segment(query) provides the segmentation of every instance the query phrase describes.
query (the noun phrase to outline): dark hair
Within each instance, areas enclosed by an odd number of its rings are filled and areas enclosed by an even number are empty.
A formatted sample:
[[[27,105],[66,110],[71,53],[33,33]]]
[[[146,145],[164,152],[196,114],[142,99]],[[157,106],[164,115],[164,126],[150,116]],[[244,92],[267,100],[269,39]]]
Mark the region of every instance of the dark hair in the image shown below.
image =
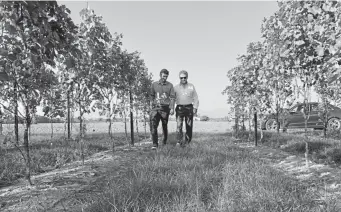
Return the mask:
[[[160,71],[160,75],[163,73],[169,75],[169,71],[167,69],[163,69]]]

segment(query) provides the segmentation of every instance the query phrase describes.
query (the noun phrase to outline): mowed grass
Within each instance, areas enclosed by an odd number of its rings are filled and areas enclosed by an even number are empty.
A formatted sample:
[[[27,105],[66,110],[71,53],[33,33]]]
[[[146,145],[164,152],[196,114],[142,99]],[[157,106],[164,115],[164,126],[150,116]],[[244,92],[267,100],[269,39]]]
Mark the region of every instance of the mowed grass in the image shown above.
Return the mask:
[[[51,124],[34,124],[31,128],[31,134],[29,144],[30,148],[31,166],[31,172],[33,175],[59,168],[68,163],[81,160],[83,156],[85,159],[95,153],[107,150],[111,150],[113,145],[108,134],[108,123],[88,123],[83,145],[78,141],[79,129],[79,125],[75,123],[72,129],[72,139],[70,140],[66,139],[66,134],[63,124],[54,124],[54,132],[52,140],[51,137]],[[4,145],[1,139],[0,152],[0,187],[12,184],[18,179],[23,178],[25,174],[25,161],[19,150],[11,143]],[[120,146],[130,142],[130,134],[129,132],[127,140],[124,131],[124,123],[118,123],[113,125],[114,135],[114,140],[115,146]],[[19,135],[20,141],[19,143],[21,151],[24,152],[23,143],[23,125],[19,125]],[[4,134],[13,130],[14,126],[12,125],[4,125]],[[138,142],[145,137],[141,132],[139,136],[135,135],[135,141]]]
[[[315,162],[329,164],[341,165],[341,146],[340,139],[334,137],[329,133],[327,139],[323,138],[323,131],[308,131],[308,140],[309,158]],[[306,150],[305,145],[305,137],[304,132],[281,133],[281,131],[277,140],[277,133],[270,131],[265,131],[262,145],[270,146],[275,148],[279,146],[282,150],[292,154],[299,155],[303,157]]]
[[[58,168],[68,163],[82,159],[82,153],[80,143],[76,142],[79,134],[79,123],[72,123],[72,141],[65,139],[67,135],[65,125],[61,123],[53,123],[53,137],[51,140],[51,124],[45,123],[43,124],[33,124],[31,128],[29,146],[30,144],[31,166],[31,173],[34,175]],[[3,143],[4,136],[0,136],[0,187],[15,183],[16,180],[24,177],[25,169],[25,161],[19,150],[9,143],[5,145]],[[91,123],[86,121],[86,131],[83,149],[84,157],[86,158],[91,155],[98,152],[112,149],[112,143],[108,135],[108,123],[102,122]],[[127,132],[128,136],[126,139],[124,122],[114,122],[112,127],[115,145],[118,146],[130,143],[130,126],[127,122]],[[231,123],[225,122],[195,122],[194,130],[200,132],[220,132],[225,131]],[[143,122],[138,122],[138,127],[134,121],[134,128],[135,134],[134,136],[135,144],[146,138],[150,138],[149,125],[145,127]],[[14,124],[3,124],[3,135],[14,130]],[[19,126],[19,145],[23,145],[23,137],[24,127],[21,123]],[[169,132],[175,132],[176,121],[169,121]],[[161,126],[160,122],[159,129],[159,136],[162,137]],[[20,150],[24,151],[22,146]],[[139,133],[137,133],[137,128]]]
[[[174,147],[174,134],[170,136],[171,144],[154,151],[147,151],[139,156],[136,162],[128,167],[126,171],[117,175],[117,170],[109,171],[105,180],[107,186],[99,193],[88,196],[86,202],[91,204],[83,210],[96,212],[101,211],[105,212],[112,211],[128,212],[137,211],[236,211],[310,211],[336,211],[330,202],[322,207],[315,200],[320,198],[312,187],[301,184],[297,181],[273,169],[267,164],[247,151],[231,144],[230,139],[225,133],[195,133],[193,143],[186,148]]]

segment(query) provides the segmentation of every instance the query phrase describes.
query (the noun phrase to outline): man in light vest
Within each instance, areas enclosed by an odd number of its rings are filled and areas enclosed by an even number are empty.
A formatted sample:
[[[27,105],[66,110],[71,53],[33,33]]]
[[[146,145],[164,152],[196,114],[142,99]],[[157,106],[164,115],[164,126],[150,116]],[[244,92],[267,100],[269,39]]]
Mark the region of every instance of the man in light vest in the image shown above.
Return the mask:
[[[185,145],[190,143],[192,138],[193,124],[193,116],[197,114],[199,103],[198,96],[196,91],[194,85],[188,82],[188,72],[184,70],[179,72],[180,83],[174,87],[175,95],[176,109],[175,107],[177,126],[177,135],[178,145],[185,147]],[[184,119],[185,121],[186,131],[185,136],[185,140],[183,140],[183,133],[182,129]]]

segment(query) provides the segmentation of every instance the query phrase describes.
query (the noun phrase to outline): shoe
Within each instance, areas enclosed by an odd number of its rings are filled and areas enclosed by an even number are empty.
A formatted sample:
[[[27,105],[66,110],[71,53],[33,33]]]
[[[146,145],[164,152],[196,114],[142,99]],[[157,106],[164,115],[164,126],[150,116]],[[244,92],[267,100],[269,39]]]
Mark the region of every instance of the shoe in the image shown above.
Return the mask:
[[[156,150],[158,147],[159,146],[153,145],[151,149],[154,150]]]
[[[179,147],[180,146],[180,142],[177,142],[176,145],[176,147]]]

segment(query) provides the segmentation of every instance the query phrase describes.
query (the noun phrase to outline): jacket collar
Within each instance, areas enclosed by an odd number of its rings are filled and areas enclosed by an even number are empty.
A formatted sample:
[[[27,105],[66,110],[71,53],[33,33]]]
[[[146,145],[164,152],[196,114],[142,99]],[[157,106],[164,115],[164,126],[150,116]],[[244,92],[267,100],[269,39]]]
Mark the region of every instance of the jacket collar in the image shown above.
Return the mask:
[[[167,81],[164,83],[162,83],[161,79],[157,82],[162,85],[166,85],[168,82]]]

